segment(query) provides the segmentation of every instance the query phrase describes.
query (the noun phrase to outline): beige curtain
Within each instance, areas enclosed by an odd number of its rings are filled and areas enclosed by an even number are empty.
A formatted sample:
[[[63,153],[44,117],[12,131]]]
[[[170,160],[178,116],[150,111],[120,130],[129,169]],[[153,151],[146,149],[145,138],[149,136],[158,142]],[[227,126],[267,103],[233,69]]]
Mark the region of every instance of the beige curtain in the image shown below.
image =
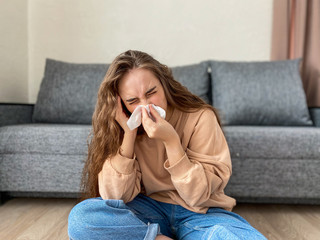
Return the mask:
[[[304,88],[307,98],[308,107],[320,107],[320,0],[274,0],[273,7],[273,28],[272,37],[271,60],[280,60],[302,58],[301,74]]]

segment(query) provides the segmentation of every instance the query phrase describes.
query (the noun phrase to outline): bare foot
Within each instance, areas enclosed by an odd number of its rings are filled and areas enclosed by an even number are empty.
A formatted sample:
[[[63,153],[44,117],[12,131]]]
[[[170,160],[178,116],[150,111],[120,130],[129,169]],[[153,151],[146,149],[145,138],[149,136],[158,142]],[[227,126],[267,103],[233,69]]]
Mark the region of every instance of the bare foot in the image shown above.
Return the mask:
[[[164,235],[157,235],[155,239],[158,240],[170,240],[171,239],[172,240],[172,238],[170,238]]]

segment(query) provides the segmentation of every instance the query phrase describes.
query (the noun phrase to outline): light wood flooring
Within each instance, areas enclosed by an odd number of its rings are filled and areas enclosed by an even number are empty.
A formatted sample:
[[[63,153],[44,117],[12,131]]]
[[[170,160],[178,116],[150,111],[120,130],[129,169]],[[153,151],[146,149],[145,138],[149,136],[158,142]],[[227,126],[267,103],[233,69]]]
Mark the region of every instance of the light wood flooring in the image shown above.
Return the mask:
[[[68,240],[67,229],[67,220],[69,212],[76,203],[76,199],[52,199],[30,198],[16,198],[10,200],[0,207],[0,240],[14,240],[18,239],[22,240],[44,240],[48,239],[53,240]],[[291,239],[306,240],[320,240],[320,206],[304,205],[287,205],[265,204],[238,204],[233,210],[244,218],[254,227],[271,240],[287,240]]]

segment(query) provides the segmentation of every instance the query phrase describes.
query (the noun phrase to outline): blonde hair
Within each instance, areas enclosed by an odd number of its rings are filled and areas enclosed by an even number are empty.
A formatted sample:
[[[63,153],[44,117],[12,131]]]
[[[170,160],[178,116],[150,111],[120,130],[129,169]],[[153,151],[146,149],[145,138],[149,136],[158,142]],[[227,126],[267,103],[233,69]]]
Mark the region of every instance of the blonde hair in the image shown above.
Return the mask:
[[[102,82],[98,91],[98,95],[94,113],[92,117],[92,129],[88,137],[88,139],[92,136],[89,144],[87,139],[88,146],[88,156],[83,171],[81,184],[82,200],[99,196],[98,181],[98,175],[106,159],[116,154],[122,142],[124,133],[122,129],[115,119],[119,83],[123,76],[130,70],[137,68],[142,68],[150,70],[159,80],[162,85],[168,105],[181,111],[186,112],[193,112],[203,108],[209,108],[215,113],[219,124],[221,126],[219,115],[217,110],[197,96],[188,91],[187,88],[174,79],[170,68],[162,64],[146,53],[139,51],[129,50],[117,56],[111,64]]]

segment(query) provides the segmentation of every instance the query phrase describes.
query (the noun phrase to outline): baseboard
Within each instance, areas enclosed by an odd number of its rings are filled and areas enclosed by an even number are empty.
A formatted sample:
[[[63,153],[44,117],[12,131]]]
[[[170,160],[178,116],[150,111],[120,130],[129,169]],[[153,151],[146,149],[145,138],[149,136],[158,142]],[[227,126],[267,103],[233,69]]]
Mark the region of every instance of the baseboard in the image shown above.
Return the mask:
[[[252,203],[271,204],[299,204],[316,205],[320,205],[320,199],[318,198],[281,198],[275,197],[277,198],[267,197],[234,197],[237,201],[239,203]]]
[[[0,206],[3,205],[3,204],[13,198],[6,192],[0,192]]]

